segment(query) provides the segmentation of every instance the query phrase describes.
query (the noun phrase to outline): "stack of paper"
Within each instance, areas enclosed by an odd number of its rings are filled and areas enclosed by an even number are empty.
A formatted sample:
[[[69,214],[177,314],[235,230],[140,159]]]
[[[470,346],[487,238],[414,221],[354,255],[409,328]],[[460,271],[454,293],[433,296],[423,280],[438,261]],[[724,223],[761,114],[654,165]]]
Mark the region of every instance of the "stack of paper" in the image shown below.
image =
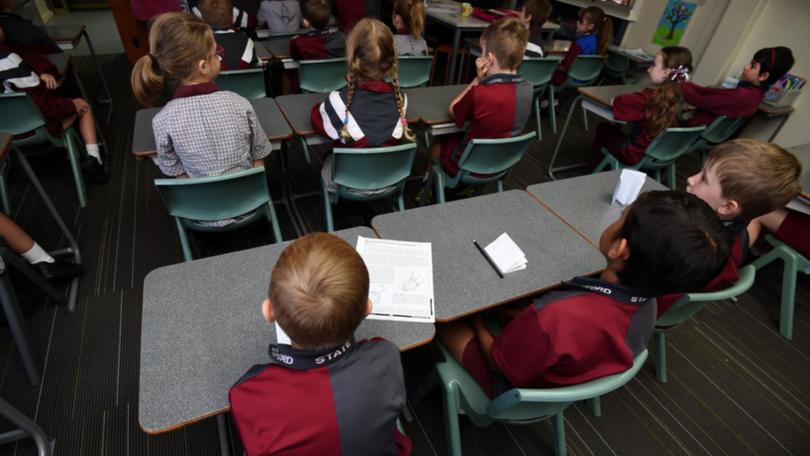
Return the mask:
[[[620,176],[613,193],[612,204],[618,202],[623,205],[626,206],[635,201],[639,194],[644,184],[647,177],[645,173],[639,171],[628,169],[623,169]]]
[[[507,233],[503,233],[494,241],[485,247],[486,252],[498,268],[502,274],[504,274],[526,269],[527,265],[527,260],[524,253]]]

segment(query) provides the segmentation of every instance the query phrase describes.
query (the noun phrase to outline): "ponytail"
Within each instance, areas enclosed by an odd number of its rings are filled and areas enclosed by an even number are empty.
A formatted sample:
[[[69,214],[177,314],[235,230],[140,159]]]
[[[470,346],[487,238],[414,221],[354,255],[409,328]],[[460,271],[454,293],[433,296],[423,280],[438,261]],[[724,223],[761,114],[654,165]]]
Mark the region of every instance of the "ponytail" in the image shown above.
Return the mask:
[[[148,54],[138,59],[135,64],[131,76],[131,84],[134,96],[141,105],[147,107],[153,107],[161,104],[165,86],[165,79],[154,56]]]
[[[598,33],[599,42],[598,43],[598,53],[603,56],[606,56],[608,52],[608,47],[613,36],[613,28],[612,19],[608,16],[603,16],[603,23]]]

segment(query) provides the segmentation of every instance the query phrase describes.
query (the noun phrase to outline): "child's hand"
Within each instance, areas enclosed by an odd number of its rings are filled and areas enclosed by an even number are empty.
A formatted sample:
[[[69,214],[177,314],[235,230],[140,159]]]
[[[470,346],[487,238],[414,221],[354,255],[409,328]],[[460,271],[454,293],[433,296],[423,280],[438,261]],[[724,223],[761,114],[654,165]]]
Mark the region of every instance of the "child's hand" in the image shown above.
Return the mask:
[[[476,77],[479,81],[485,78],[488,74],[489,70],[491,66],[491,63],[489,59],[485,57],[480,57],[476,59],[476,70],[477,74]]]
[[[52,90],[57,88],[57,82],[53,75],[47,74],[43,74],[39,76],[41,81],[44,83],[47,89]]]
[[[74,106],[77,113],[77,114],[81,115],[85,113],[86,112],[90,112],[90,107],[88,103],[84,100],[79,98],[76,98],[72,100]]]

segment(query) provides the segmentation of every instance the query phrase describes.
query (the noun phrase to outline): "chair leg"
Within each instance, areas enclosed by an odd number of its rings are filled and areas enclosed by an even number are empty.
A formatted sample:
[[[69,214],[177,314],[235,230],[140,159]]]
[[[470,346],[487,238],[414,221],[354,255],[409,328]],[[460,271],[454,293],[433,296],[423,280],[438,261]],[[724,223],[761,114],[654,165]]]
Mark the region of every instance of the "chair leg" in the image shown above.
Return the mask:
[[[552,127],[552,131],[556,136],[557,132],[556,113],[555,100],[555,96],[553,88],[553,85],[549,83],[547,86],[548,88],[549,114],[550,122]]]
[[[6,179],[6,173],[9,163],[7,160],[4,160],[0,169],[0,204],[2,204],[2,209],[5,214],[11,214],[11,208]]]
[[[444,403],[443,401],[446,430],[447,446],[447,452],[452,456],[461,456],[462,452],[460,434],[460,429],[458,415],[459,405],[457,388],[452,385],[444,387]]]
[[[534,108],[536,120],[536,132],[538,140],[542,141],[541,123],[540,108],[540,96],[538,93],[534,98]]]
[[[587,111],[583,106],[582,110],[583,118],[583,122],[584,130],[587,131],[589,130],[588,126]]]
[[[332,205],[331,200],[329,193],[322,183],[322,196],[324,207],[324,214],[325,224],[327,232],[334,232],[334,226],[331,205]]]
[[[42,371],[41,363],[38,353],[28,330],[26,322],[19,307],[13,287],[7,273],[0,273],[0,301],[20,357],[27,377],[30,383],[35,386],[40,384]]]
[[[401,191],[397,197],[397,205],[398,211],[404,211],[405,209],[403,193]]]
[[[42,428],[32,420],[10,404],[4,400],[0,398],[0,416],[2,416],[18,427],[22,431],[26,434],[25,436],[19,435],[11,436],[18,433],[14,431],[0,435],[0,441],[5,443],[17,440],[26,437],[31,437],[36,445],[38,456],[49,456],[52,454],[51,439],[48,438]]]
[[[4,247],[0,247],[0,251],[6,264],[12,266],[24,276],[29,281],[43,291],[52,299],[60,305],[65,305],[67,302],[63,294],[50,283],[42,277],[39,273],[35,272],[29,264],[19,256],[9,251]]]
[[[797,275],[797,265],[794,258],[784,258],[783,279],[780,313],[779,333],[788,340],[792,340],[793,323]]]
[[[567,452],[565,433],[565,423],[563,411],[561,411],[553,417],[554,438],[555,456],[566,456]]]
[[[184,258],[184,262],[193,261],[194,258],[186,230],[179,218],[175,217],[175,220],[179,238]]]
[[[654,333],[656,348],[656,376],[661,383],[667,383],[666,360],[666,341],[664,331]]]
[[[283,241],[277,216],[274,207],[273,203],[272,198],[268,201],[266,210],[267,214],[267,217],[271,225],[275,242],[278,243]]]
[[[601,401],[601,397],[595,397],[588,400],[587,403],[594,417],[602,417]]]
[[[65,145],[68,152],[68,156],[73,174],[76,188],[79,205],[82,208],[86,207],[87,203],[87,198],[86,189],[81,168],[79,162],[80,158],[75,130],[71,129],[65,132]]]
[[[672,190],[676,190],[676,166],[674,162],[669,165],[667,169],[668,173],[668,177],[669,188]]]
[[[437,170],[435,166],[442,166],[440,165],[435,165],[433,171],[435,174],[435,178],[434,182],[435,188],[434,192],[435,192],[438,204],[446,203],[444,189],[445,185],[443,171],[441,170]]]
[[[311,163],[311,161],[307,143],[305,138],[301,137],[299,137],[300,143],[301,143],[305,158],[307,162],[307,163]]]
[[[499,179],[496,183],[498,193],[502,193],[503,191],[503,180],[501,179]]]

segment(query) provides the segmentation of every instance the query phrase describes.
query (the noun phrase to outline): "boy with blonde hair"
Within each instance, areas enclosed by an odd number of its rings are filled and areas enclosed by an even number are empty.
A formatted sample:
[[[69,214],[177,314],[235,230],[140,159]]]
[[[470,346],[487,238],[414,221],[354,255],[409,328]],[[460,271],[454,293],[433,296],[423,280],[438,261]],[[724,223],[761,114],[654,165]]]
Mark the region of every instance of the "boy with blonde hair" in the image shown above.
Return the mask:
[[[404,407],[406,394],[398,349],[391,343],[379,338],[355,341],[353,333],[372,308],[368,298],[369,276],[364,262],[351,245],[334,235],[315,233],[298,239],[283,251],[272,272],[268,298],[262,303],[262,314],[269,323],[276,322],[291,339],[291,344],[270,344],[270,364],[253,366],[230,390],[229,398],[235,423],[247,454],[274,454],[290,450],[299,454],[339,455],[404,454],[410,447],[410,441],[397,431],[397,418]]]

